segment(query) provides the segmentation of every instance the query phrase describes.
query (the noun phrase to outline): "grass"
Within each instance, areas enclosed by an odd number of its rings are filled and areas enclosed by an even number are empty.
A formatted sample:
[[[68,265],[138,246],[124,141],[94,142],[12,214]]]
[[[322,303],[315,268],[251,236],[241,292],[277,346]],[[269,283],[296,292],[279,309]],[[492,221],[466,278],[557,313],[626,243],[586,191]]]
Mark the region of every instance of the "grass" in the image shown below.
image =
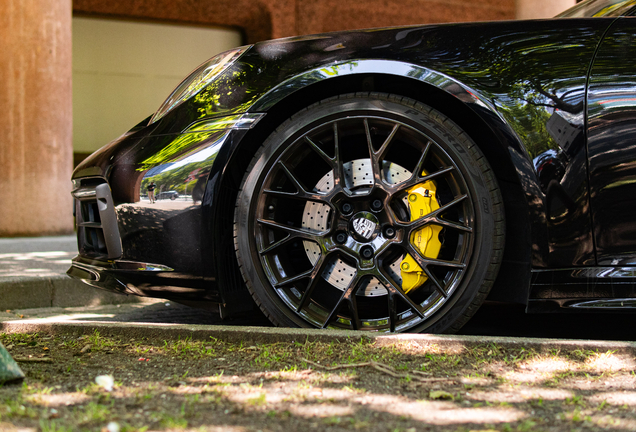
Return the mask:
[[[601,386],[606,379],[625,379],[627,390],[634,386],[633,368],[602,369],[603,364],[620,364],[617,353],[585,350],[554,350],[542,352],[521,347],[510,348],[496,344],[484,344],[446,351],[437,346],[416,346],[400,343],[381,347],[366,338],[339,343],[303,342],[250,345],[211,338],[203,341],[186,338],[158,343],[138,339],[110,338],[95,332],[83,337],[65,338],[34,334],[1,334],[0,341],[22,356],[50,355],[55,364],[24,364],[28,379],[22,387],[0,387],[0,431],[3,422],[45,431],[87,430],[101,432],[110,421],[117,421],[122,431],[206,429],[210,425],[257,430],[275,429],[280,424],[291,430],[330,428],[337,430],[419,430],[424,426],[445,430],[477,430],[518,431],[588,429],[599,427],[599,415],[604,419],[602,425],[621,424],[635,416],[632,409],[607,399],[593,399],[594,391],[576,389],[581,384]],[[515,417],[512,421],[428,424],[428,417],[417,418],[418,412],[440,409],[447,417],[468,410],[496,413],[503,419]],[[394,375],[363,367],[329,370],[309,364],[303,358],[324,367],[376,362],[387,365]],[[106,373],[114,375],[117,384],[111,393],[94,384],[95,376]],[[536,397],[505,397],[521,390],[538,392]],[[565,393],[545,393],[550,399],[543,398],[541,391],[553,391],[567,388]],[[523,381],[523,373],[530,373],[535,381]],[[418,408],[408,408],[410,404],[425,404]]]
[[[266,404],[266,395],[267,394],[263,393],[258,396],[253,398],[250,398],[246,400],[247,404],[253,406],[265,406]]]

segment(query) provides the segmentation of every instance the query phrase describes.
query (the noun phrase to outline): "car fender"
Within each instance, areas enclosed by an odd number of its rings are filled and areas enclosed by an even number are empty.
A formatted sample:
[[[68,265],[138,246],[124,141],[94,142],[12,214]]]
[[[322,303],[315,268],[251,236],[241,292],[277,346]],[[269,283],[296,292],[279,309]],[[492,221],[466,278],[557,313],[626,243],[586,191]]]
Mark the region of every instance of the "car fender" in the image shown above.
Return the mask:
[[[532,160],[521,138],[480,89],[469,86],[445,74],[423,66],[392,60],[358,59],[311,69],[288,79],[276,85],[254,102],[248,111],[256,113],[270,113],[286,103],[298,92],[310,90],[312,86],[328,85],[346,77],[359,76],[361,80],[369,76],[407,79],[416,84],[432,87],[447,94],[472,112],[491,132],[496,140],[488,141],[490,145],[498,147],[496,154],[508,158],[507,163],[513,167],[512,178],[506,179],[520,185],[525,196],[526,213],[531,217],[530,223],[531,231],[528,235],[528,240],[533,246],[533,265],[544,266],[548,249],[545,228],[545,197],[540,188]],[[216,161],[219,169],[231,162],[250,140],[249,136],[235,143],[236,147],[224,151],[225,161],[220,153]],[[209,182],[210,186],[223,184],[222,180],[218,182]],[[214,191],[210,191],[211,196],[216,195]]]

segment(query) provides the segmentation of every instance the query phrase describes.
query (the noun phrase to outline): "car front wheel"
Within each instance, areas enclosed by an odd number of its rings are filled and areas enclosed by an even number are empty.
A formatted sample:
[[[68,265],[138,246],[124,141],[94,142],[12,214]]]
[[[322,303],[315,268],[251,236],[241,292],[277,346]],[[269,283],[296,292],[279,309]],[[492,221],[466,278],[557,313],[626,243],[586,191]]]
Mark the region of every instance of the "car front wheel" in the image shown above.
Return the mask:
[[[367,93],[344,95],[319,102],[295,114],[270,135],[254,157],[244,177],[235,210],[235,247],[242,275],[255,301],[274,324],[284,326],[351,329],[385,332],[456,332],[470,317],[487,296],[499,268],[503,247],[504,219],[500,193],[493,172],[478,147],[458,126],[440,113],[416,101],[387,94]]]

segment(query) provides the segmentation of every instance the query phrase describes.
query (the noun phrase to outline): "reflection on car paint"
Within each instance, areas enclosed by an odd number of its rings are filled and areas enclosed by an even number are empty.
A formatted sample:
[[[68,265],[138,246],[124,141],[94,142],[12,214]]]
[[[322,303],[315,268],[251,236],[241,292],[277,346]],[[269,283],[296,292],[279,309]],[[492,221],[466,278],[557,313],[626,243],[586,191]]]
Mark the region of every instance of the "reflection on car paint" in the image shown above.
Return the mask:
[[[633,221],[636,207],[636,67],[633,30],[636,18],[622,18],[614,23],[600,47],[592,69],[588,102],[589,129],[588,148],[590,159],[591,199],[598,258],[600,265],[636,265],[636,226]]]
[[[584,139],[584,104],[587,63],[591,59],[604,27],[597,25],[599,20],[582,20],[575,23],[566,21],[538,23],[531,29],[520,30],[517,23],[493,23],[485,29],[477,24],[406,29],[397,33],[392,44],[373,44],[372,39],[385,40],[382,30],[371,32],[353,32],[338,36],[346,48],[339,51],[340,55],[362,58],[380,54],[386,57],[397,56],[400,60],[351,60],[327,67],[316,67],[289,79],[267,92],[251,109],[265,112],[281,99],[311,84],[343,76],[380,74],[406,77],[430,84],[451,94],[468,105],[483,118],[486,112],[497,117],[485,119],[494,127],[505,129],[518,141],[508,141],[508,152],[520,152],[523,157],[532,159],[549,150],[564,151],[559,145],[564,136],[557,132],[555,113],[569,126],[568,158],[564,162],[562,177],[556,181],[550,201],[550,215],[546,214],[548,200],[543,190],[542,202],[535,212],[542,219],[549,220],[546,237],[542,236],[542,222],[534,222],[532,232],[536,251],[546,251],[535,255],[534,266],[591,265],[595,263],[588,202]],[[284,56],[311,54],[306,63],[324,63],[327,59],[319,47],[332,45],[334,41],[321,39],[297,52],[286,43]],[[528,200],[532,202],[536,197],[534,184],[538,182],[536,170],[524,174],[518,173]],[[267,69],[254,57],[267,47],[258,45],[240,60],[255,63],[267,76]],[[292,61],[284,58],[279,60],[282,69]],[[545,237],[545,248],[541,243]]]
[[[217,239],[210,239],[211,227],[221,226],[220,205],[216,200],[227,179],[226,168],[249,142],[245,134],[262,116],[309,87],[356,76],[368,83],[369,91],[382,90],[383,80],[407,79],[447,93],[468,107],[498,139],[493,144],[514,168],[514,174],[501,183],[520,184],[526,199],[527,231],[519,233],[519,226],[510,225],[508,236],[527,236],[534,269],[584,267],[582,275],[567,271],[561,281],[575,283],[529,293],[534,298],[565,298],[580,294],[588,280],[628,277],[585,272],[593,265],[632,265],[636,260],[633,189],[636,184],[636,126],[636,81],[633,48],[633,17],[617,20],[601,46],[593,66],[586,112],[585,87],[589,65],[603,34],[614,19],[571,20],[448,25],[346,32],[265,42],[255,45],[206,89],[152,125],[141,124],[94,155],[77,169],[73,177],[100,176],[108,181],[113,191],[127,260],[162,264],[196,276],[208,271],[216,278],[216,264],[205,265],[207,257],[227,251],[209,250]],[[187,198],[153,205],[141,198],[146,184],[151,180]],[[584,134],[587,114],[589,137]],[[212,244],[201,245],[201,237]],[[540,278],[532,282],[543,287]]]
[[[200,241],[201,203],[211,166],[230,131],[212,131],[203,133],[191,133],[179,135],[158,154],[141,162],[137,172],[143,175],[134,196],[139,197],[136,202],[119,204],[116,208],[124,252],[123,259],[155,263],[170,263],[170,267],[183,272],[198,272],[201,260],[184,251],[198,250]],[[153,203],[141,194],[152,181],[156,186],[155,193],[157,201]],[[174,191],[173,199],[162,199],[162,194],[168,195],[168,191]],[[158,160],[166,163],[157,164]]]

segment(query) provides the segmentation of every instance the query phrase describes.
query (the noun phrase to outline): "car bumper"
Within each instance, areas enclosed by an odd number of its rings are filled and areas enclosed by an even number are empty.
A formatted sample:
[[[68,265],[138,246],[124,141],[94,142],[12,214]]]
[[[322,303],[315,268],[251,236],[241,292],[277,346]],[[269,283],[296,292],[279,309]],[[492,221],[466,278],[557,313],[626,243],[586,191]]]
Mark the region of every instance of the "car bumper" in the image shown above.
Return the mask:
[[[90,259],[78,255],[72,261],[71,266],[67,272],[69,276],[90,286],[122,294],[171,299],[178,301],[198,301],[220,303],[220,299],[218,293],[209,287],[215,283],[214,278],[198,277],[178,272],[163,265],[120,260],[104,261]]]
[[[237,142],[264,115],[260,114],[244,114],[195,122],[180,134],[169,136],[144,136],[143,132],[126,134],[90,157],[75,170],[73,191],[79,254],[73,261],[68,275],[92,286],[126,294],[186,300],[219,301],[215,278],[204,264],[203,254],[213,241],[204,237],[205,208],[211,206],[214,199],[207,186],[217,154],[227,145]],[[185,186],[187,193],[174,200],[150,201],[144,193],[145,186],[153,181],[159,186],[176,185]]]

